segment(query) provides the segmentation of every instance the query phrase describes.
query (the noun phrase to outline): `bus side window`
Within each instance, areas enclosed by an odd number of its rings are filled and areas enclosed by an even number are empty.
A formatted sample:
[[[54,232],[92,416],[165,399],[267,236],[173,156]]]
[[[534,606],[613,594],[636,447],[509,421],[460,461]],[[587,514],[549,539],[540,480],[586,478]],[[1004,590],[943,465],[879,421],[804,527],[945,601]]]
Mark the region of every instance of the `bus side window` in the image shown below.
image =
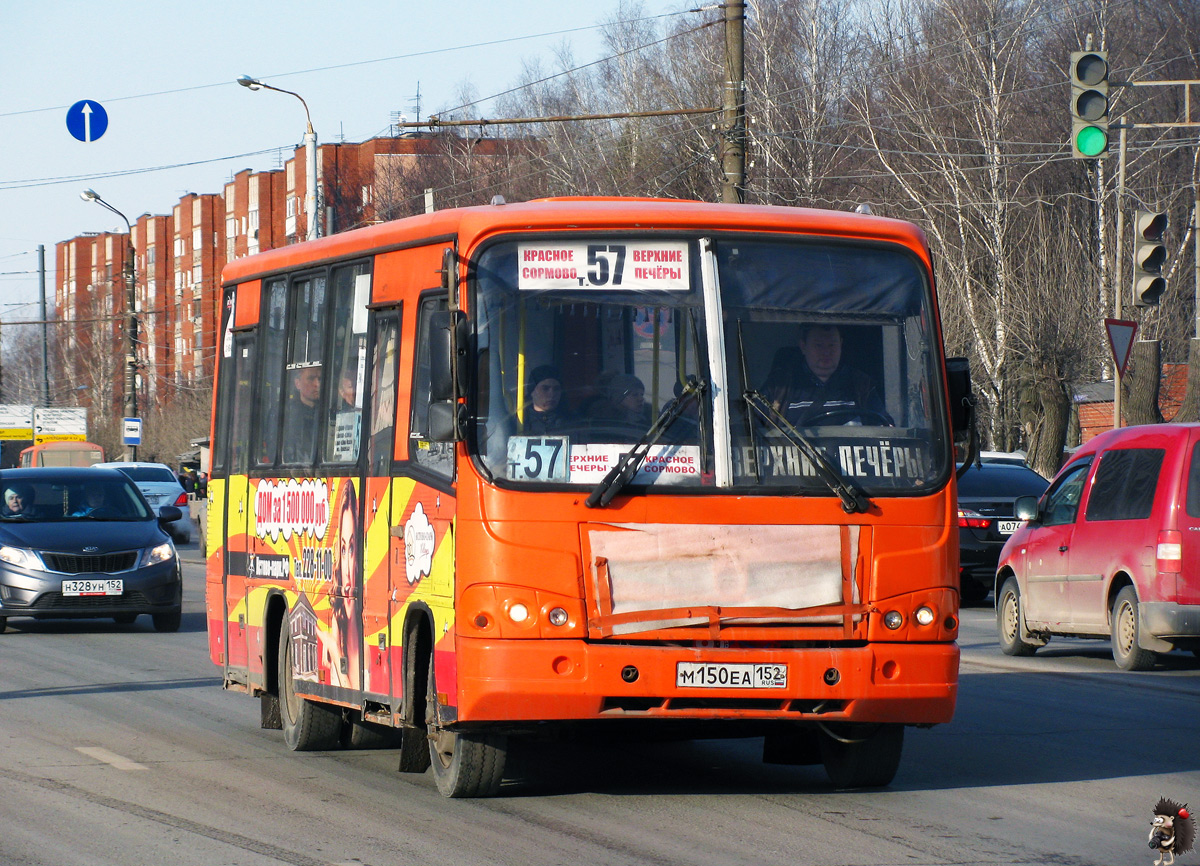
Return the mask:
[[[448,303],[444,293],[422,298],[420,304],[412,397],[412,413],[410,431],[410,458],[419,465],[447,478],[453,478],[454,462],[454,445],[449,442],[433,442],[428,439],[428,416],[430,400],[430,375],[429,352],[430,317],[435,312],[448,310]]]
[[[265,287],[263,352],[259,372],[259,405],[265,410],[258,414],[258,445],[255,456],[256,463],[261,466],[274,465],[278,451],[281,391],[287,320],[287,281],[281,278],[269,282]]]
[[[371,369],[372,377],[370,416],[371,431],[367,441],[368,474],[376,478],[391,475],[391,461],[393,453],[397,386],[397,372],[399,353],[399,327],[398,316],[394,314],[384,314],[377,320]]]
[[[293,318],[289,342],[286,372],[284,377],[282,459],[285,464],[309,466],[314,463],[320,423],[322,389],[331,387],[325,380],[329,373],[323,369],[323,342],[327,294],[325,276],[319,275],[298,279],[292,284],[291,311]]]
[[[336,269],[333,275],[333,308],[328,324],[333,333],[332,360],[327,369],[335,378],[326,389],[330,403],[326,415],[324,455],[329,463],[357,463],[359,453],[366,365],[367,307],[370,295],[371,276],[365,262]]]
[[[223,419],[229,419],[224,429],[218,434],[228,441],[220,447],[228,457],[227,467],[230,474],[242,474],[248,470],[248,448],[251,419],[254,415],[253,384],[250,373],[253,368],[253,334],[246,334],[236,337],[232,357],[227,359],[228,367],[223,369],[221,404],[224,409]],[[230,417],[226,394],[232,391],[232,412]],[[227,375],[232,386],[226,391],[223,379]]]

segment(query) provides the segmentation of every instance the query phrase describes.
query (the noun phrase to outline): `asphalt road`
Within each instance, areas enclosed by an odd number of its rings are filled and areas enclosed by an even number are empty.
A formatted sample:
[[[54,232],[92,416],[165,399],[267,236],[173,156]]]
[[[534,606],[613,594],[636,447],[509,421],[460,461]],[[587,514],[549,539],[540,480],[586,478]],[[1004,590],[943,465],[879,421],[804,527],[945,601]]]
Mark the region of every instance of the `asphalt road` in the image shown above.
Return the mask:
[[[398,775],[394,751],[290,754],[277,731],[259,729],[257,701],[221,690],[217,669],[207,661],[200,558],[195,544],[185,547],[185,614],[180,634],[156,634],[145,617],[132,624],[12,621],[0,641],[0,865],[198,864],[202,866],[460,864],[970,864],[1154,862],[1147,841],[1151,808],[1160,795],[1200,804],[1200,660],[1179,654],[1154,673],[1117,673],[1103,642],[1056,641],[1032,659],[1007,659],[996,648],[990,608],[963,611],[963,664],[958,712],[952,724],[908,733],[905,758],[893,787],[873,792],[836,792],[818,767],[780,767],[760,763],[761,741],[707,741],[677,744],[565,745],[514,750],[512,779],[497,800],[445,801],[430,777]]]

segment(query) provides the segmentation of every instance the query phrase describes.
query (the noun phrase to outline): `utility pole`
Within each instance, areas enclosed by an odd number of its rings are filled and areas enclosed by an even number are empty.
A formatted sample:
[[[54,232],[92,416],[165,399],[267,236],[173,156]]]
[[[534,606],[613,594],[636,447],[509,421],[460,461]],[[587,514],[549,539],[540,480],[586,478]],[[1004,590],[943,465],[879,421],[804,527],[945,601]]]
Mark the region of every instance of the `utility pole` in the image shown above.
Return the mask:
[[[121,218],[127,226],[127,241],[123,267],[126,314],[126,346],[124,396],[124,412],[126,418],[137,418],[136,374],[137,360],[136,352],[138,332],[136,305],[135,268],[134,264],[135,250],[131,223],[125,215],[106,201],[93,190],[86,189],[80,193],[83,200],[95,202]],[[137,461],[137,445],[126,445],[126,457],[128,461]]]
[[[42,349],[41,370],[42,376],[40,402],[43,407],[50,407],[50,396],[48,366],[48,335],[47,312],[47,297],[45,255],[45,249],[44,245],[39,244],[37,248],[40,291],[40,317],[42,321]]]
[[[745,165],[746,143],[744,62],[744,38],[745,0],[727,0],[723,6],[725,14],[725,59],[726,79],[723,93],[720,137],[722,173],[721,199],[723,203],[743,203],[745,199]]]

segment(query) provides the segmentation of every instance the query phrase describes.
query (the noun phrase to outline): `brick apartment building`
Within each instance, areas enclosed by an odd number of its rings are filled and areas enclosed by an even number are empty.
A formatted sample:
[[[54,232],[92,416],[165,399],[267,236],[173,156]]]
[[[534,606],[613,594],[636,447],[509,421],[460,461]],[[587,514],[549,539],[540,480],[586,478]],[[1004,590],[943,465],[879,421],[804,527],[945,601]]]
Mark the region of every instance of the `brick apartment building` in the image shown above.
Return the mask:
[[[218,338],[221,269],[229,260],[305,240],[309,215],[304,212],[306,175],[304,148],[298,147],[280,170],[257,172],[247,169],[236,173],[220,193],[184,194],[168,215],[142,214],[132,228],[138,327],[139,408],[171,401],[181,389],[204,390],[211,384]],[[125,234],[103,233],[82,235],[56,244],[56,309],[59,320],[74,325],[61,330],[63,386],[75,390],[79,402],[119,416],[123,395],[126,324],[124,270],[129,241]],[[394,188],[402,172],[415,166],[423,156],[447,152],[447,137],[405,136],[319,146],[318,182],[326,235],[402,215],[392,204],[377,208],[380,189]],[[494,160],[509,142],[489,138],[464,147],[460,138],[448,137],[452,145],[475,160]]]

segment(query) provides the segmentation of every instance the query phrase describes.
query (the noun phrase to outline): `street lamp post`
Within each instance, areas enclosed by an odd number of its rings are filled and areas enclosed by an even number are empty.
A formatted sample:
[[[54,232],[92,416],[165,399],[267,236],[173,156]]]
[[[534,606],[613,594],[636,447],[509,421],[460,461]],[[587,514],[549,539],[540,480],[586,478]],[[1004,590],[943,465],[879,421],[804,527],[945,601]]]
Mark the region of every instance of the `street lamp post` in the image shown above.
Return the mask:
[[[312,240],[321,236],[321,222],[318,206],[317,184],[318,180],[317,163],[317,137],[312,124],[308,107],[304,99],[297,93],[267,84],[248,75],[241,75],[236,82],[251,90],[266,89],[295,96],[302,104],[306,113],[307,127],[304,139],[306,157],[307,179],[306,198],[305,205],[308,223],[307,239]]]
[[[125,222],[128,232],[128,244],[124,265],[125,298],[127,318],[124,396],[124,417],[137,418],[136,370],[137,360],[136,354],[137,334],[136,299],[134,258],[135,252],[132,234],[132,226],[125,215],[103,199],[94,190],[86,189],[79,194],[83,200],[97,203],[118,216]],[[128,445],[126,449],[127,460],[134,461],[137,457],[137,445]]]

